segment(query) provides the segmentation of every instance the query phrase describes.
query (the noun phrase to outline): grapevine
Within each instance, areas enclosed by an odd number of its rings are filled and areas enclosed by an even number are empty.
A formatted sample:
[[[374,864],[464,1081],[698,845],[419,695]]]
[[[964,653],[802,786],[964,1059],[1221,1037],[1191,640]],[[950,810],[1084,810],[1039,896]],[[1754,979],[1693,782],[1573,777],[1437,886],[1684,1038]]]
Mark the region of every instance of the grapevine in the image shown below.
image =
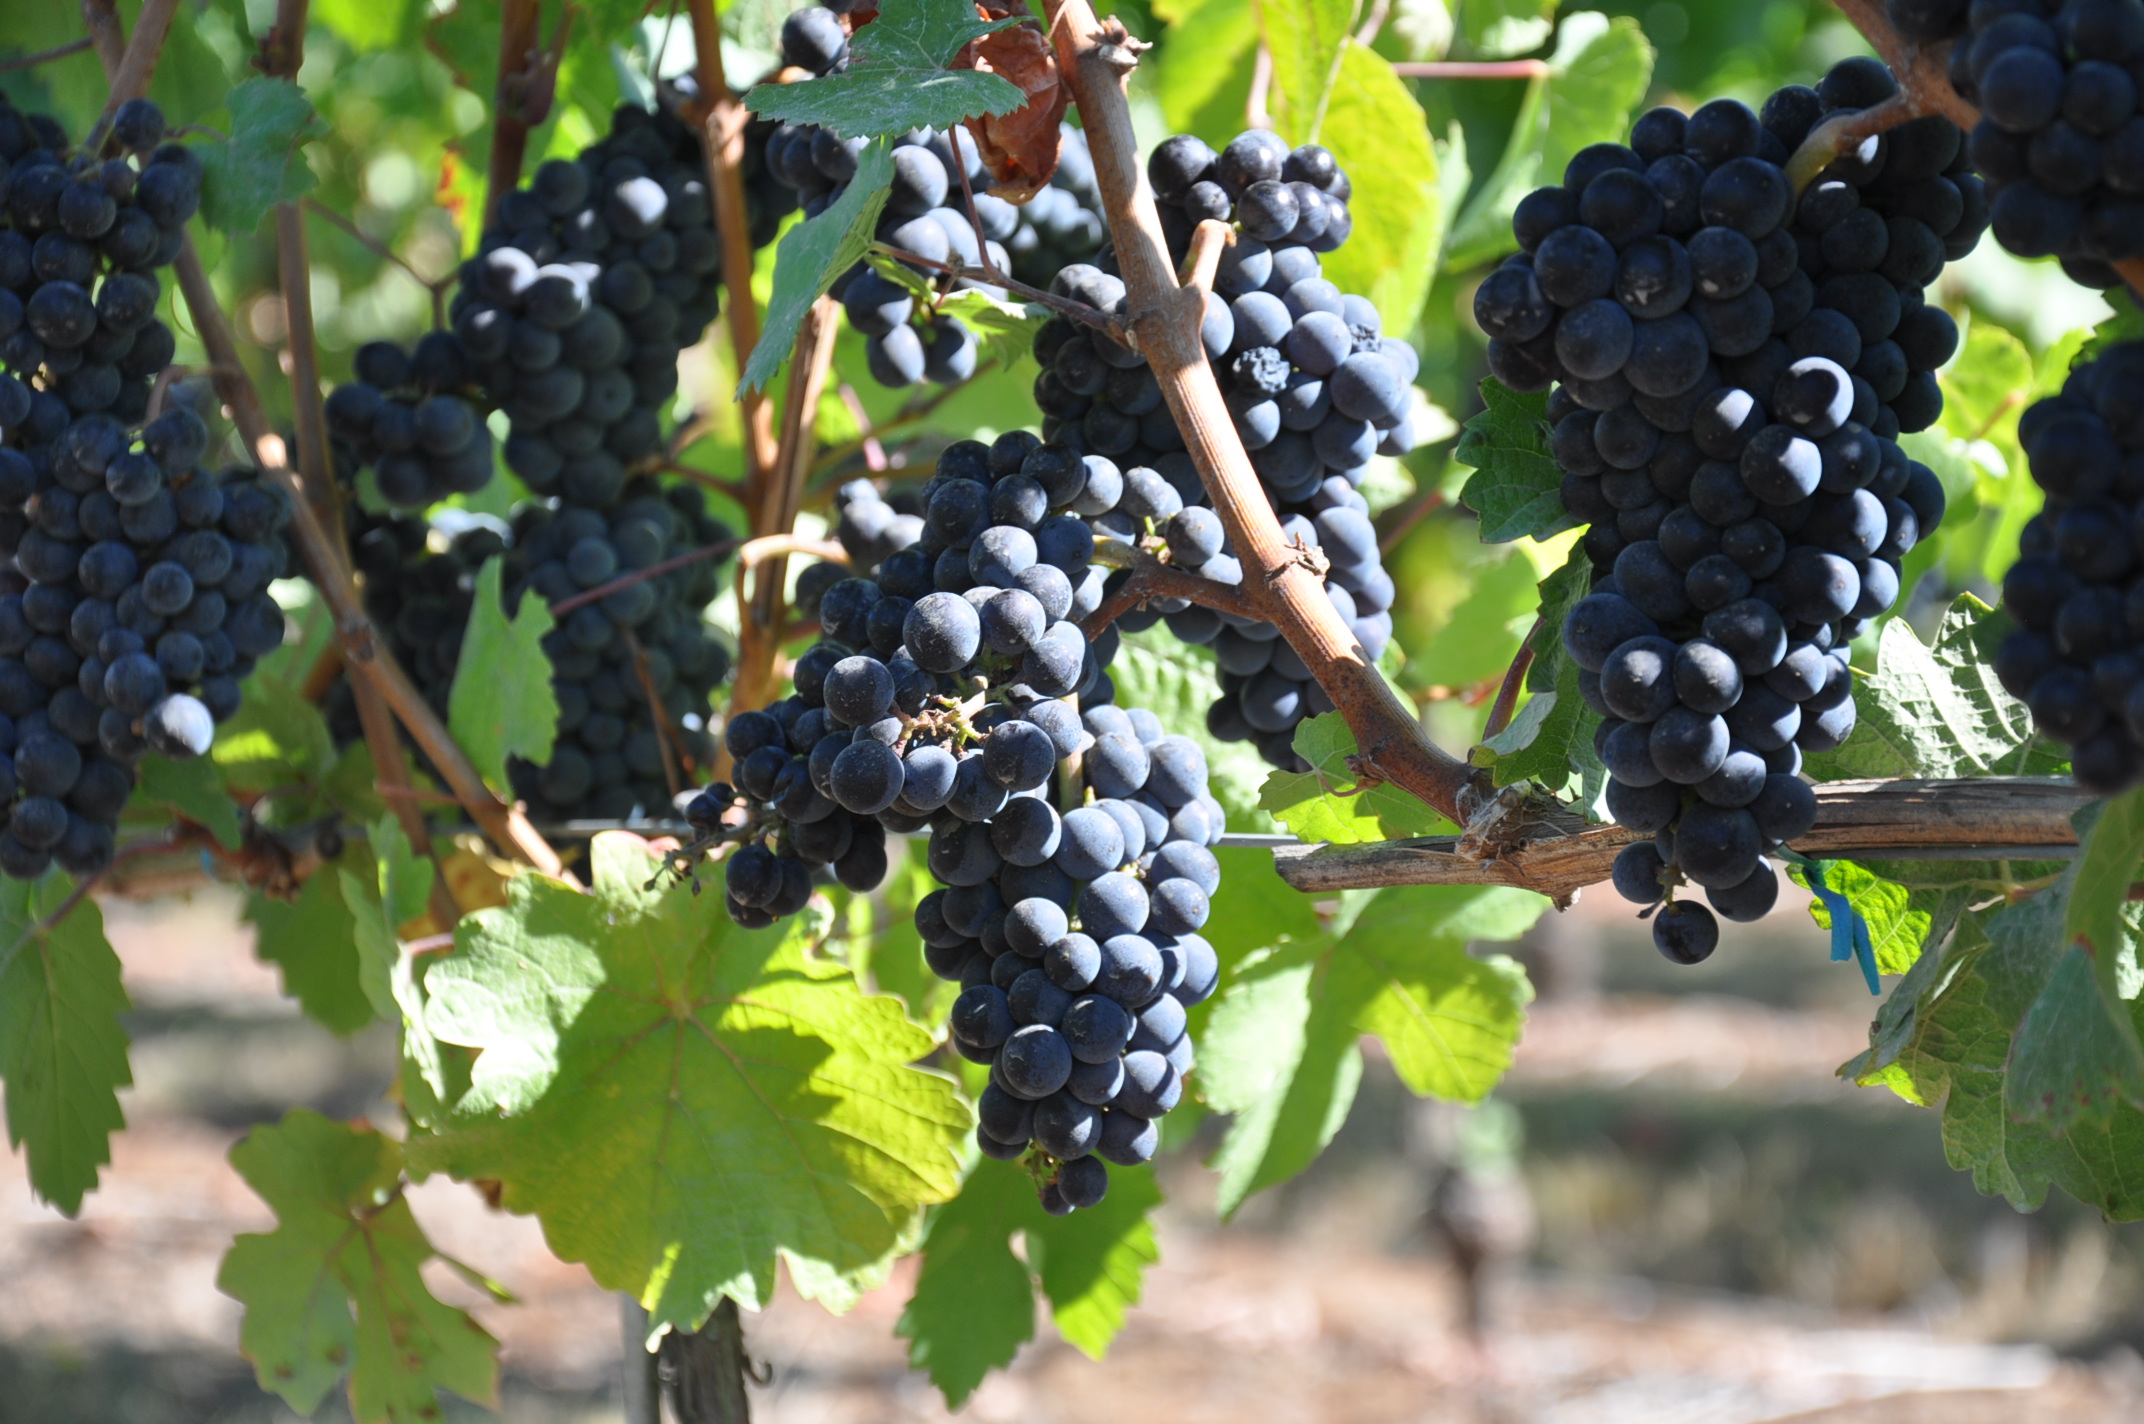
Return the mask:
[[[1032,1335],[1032,1314],[970,1288],[988,1276],[1048,1299],[1067,1338],[1098,1352],[1138,1298],[1170,1155],[1206,1140],[1222,1212],[1301,1170],[1345,1118],[1368,1035],[1410,1092],[1478,1103],[1512,1060],[1532,990],[1499,943],[1599,885],[1635,905],[1669,961],[1705,961],[1731,923],[1789,914],[1783,875],[1885,1005],[1848,1076],[1937,1106],[1954,1163],[2024,1207],[2056,1184],[2115,1218],[2137,1218],[2132,897],[2144,879],[2144,425],[2139,0],[1840,0],[1872,48],[1744,105],[1745,70],[1642,103],[1655,54],[1638,20],[1544,16],[1540,54],[1494,53],[1524,25],[1437,38],[1375,6],[1341,37],[1280,3],[1133,32],[1077,0],[846,0],[794,10],[436,5],[398,30],[280,0],[251,53],[228,35],[167,55],[177,0],[85,3],[90,38],[0,63],[0,1027],[10,1131],[40,1197],[73,1213],[114,1160],[128,1003],[94,900],[227,881],[304,1011],[339,1034],[389,1025],[393,1130],[294,1111],[232,1152],[278,1225],[235,1242],[221,1277],[263,1386],[309,1414],[342,1379],[366,1424],[496,1388],[499,1356],[477,1317],[431,1296],[410,1183],[461,1180],[632,1302],[630,1352],[661,1345],[679,1418],[704,1384],[746,1411],[746,1320],[785,1279],[816,1300],[910,1290],[898,1330],[954,1407]],[[2102,329],[2051,341],[1988,296],[2006,252],[2107,302]],[[1508,122],[1435,86],[1517,82],[1528,95]]]

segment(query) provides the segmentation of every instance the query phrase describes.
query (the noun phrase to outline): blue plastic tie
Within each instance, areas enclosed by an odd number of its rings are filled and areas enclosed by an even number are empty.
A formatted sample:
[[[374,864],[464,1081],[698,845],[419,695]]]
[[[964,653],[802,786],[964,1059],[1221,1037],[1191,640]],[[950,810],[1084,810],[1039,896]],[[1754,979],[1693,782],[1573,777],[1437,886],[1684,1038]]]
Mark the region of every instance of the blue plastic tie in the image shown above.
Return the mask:
[[[1880,997],[1881,990],[1871,934],[1865,919],[1843,894],[1829,887],[1826,878],[1826,863],[1796,855],[1795,860],[1804,868],[1810,889],[1826,907],[1831,920],[1831,960],[1839,963],[1853,958],[1858,961],[1870,993]]]

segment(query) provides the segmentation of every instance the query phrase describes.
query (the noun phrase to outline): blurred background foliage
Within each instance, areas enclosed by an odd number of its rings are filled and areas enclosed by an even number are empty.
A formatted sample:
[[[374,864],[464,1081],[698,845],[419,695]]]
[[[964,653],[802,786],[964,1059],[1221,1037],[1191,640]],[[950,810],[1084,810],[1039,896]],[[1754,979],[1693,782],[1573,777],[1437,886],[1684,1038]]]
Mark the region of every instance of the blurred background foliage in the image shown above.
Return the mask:
[[[1741,5],[1654,0],[1560,9],[1554,0],[1358,0],[1347,82],[1316,136],[1339,151],[1358,189],[1356,237],[1342,256],[1343,284],[1377,295],[1389,330],[1407,331],[1423,355],[1420,390],[1434,437],[1402,462],[1380,460],[1368,486],[1398,586],[1396,676],[1440,741],[1461,750],[1478,737],[1493,692],[1533,621],[1536,582],[1563,563],[1567,540],[1484,546],[1457,495],[1467,472],[1452,459],[1461,425],[1481,408],[1484,339],[1470,317],[1474,285],[1510,249],[1509,208],[1587,143],[1620,138],[1643,106],[1731,95],[1755,105],[1781,84],[1810,82],[1863,42],[1824,0],[1777,0]],[[475,242],[497,65],[497,5],[489,0],[315,0],[300,80],[330,131],[307,150],[320,208],[311,224],[314,296],[326,374],[337,379],[364,340],[414,338],[434,320],[433,292]],[[2058,384],[2086,329],[2109,315],[2102,298],[2067,283],[2053,265],[2020,263],[1985,243],[1935,293],[1970,333],[1945,382],[1950,400],[1943,426],[1911,442],[1947,483],[1953,514],[1908,566],[1920,581],[1898,616],[1928,620],[1962,588],[1989,592],[2038,496],[2019,470],[2014,422],[2029,394]],[[1219,145],[1242,129],[1256,104],[1284,131],[1306,125],[1288,106],[1285,73],[1254,95],[1262,13],[1254,0],[1104,0],[1129,29],[1155,45],[1133,80],[1142,142],[1187,129]],[[877,431],[887,478],[920,478],[947,440],[1034,424],[1031,359],[994,360],[952,393],[886,391],[865,374],[861,339],[845,333],[816,421],[821,448],[806,506],[807,529],[841,480],[866,473],[866,436]],[[603,130],[616,103],[650,103],[656,84],[693,67],[689,25],[664,0],[544,0],[542,35],[568,34],[552,112],[531,138],[528,161],[574,152]],[[221,131],[228,88],[244,77],[273,0],[187,0],[151,90],[175,121]],[[260,372],[288,362],[272,245],[263,232],[204,235],[205,255]],[[686,361],[673,415],[706,431],[681,461],[723,479],[741,472],[731,361],[718,325]],[[87,53],[0,77],[0,91],[84,127],[103,83]],[[734,0],[722,8],[731,85],[742,88],[772,68],[780,20],[802,0]],[[76,7],[48,0],[0,0],[0,57],[59,45],[81,33]],[[1385,62],[1538,60],[1527,78],[1395,78]],[[499,510],[519,492],[504,470],[481,502]],[[181,313],[182,360],[199,361]],[[761,251],[760,291],[768,291],[772,247]],[[266,380],[270,402],[287,402],[285,382]]]

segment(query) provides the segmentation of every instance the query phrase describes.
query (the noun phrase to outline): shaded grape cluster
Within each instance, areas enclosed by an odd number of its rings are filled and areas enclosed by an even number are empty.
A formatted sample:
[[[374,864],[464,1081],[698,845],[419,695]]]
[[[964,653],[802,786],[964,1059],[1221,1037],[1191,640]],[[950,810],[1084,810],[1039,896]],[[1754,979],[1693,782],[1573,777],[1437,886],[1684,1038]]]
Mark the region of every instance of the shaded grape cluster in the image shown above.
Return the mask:
[[[2144,5],[2128,0],[2046,5],[2030,0],[1999,5],[1973,4],[1950,56],[1950,79],[1956,91],[1982,113],[1967,145],[1973,167],[1986,180],[1993,234],[2004,248],[2023,257],[2058,257],[2070,278],[2091,287],[2113,287],[2122,281],[2112,265],[2144,254],[2144,117],[2137,99],[2144,80]]]
[[[166,123],[153,102],[136,99],[117,110],[104,153],[72,152],[59,125],[0,103],[0,158],[5,158],[5,223],[0,232],[0,498],[0,658],[0,873],[33,879],[55,862],[77,876],[101,869],[114,855],[114,830],[143,754],[194,757],[210,749],[216,724],[238,710],[241,680],[284,640],[284,615],[266,590],[289,561],[280,534],[290,512],[280,491],[236,470],[220,478],[201,467],[211,445],[206,423],[179,398],[198,391],[175,383],[155,413],[151,384],[173,356],[173,333],[155,316],[162,293],[157,271],[175,258],[199,200],[201,165],[185,147],[162,143]]]
[[[896,489],[883,494],[869,479],[856,479],[839,486],[834,493],[835,519],[831,532],[847,554],[847,563],[822,560],[806,566],[797,576],[792,607],[803,619],[819,618],[823,594],[835,584],[853,576],[871,577],[885,560],[920,541],[923,533],[923,502],[914,489]]]
[[[2034,479],[2046,493],[2045,507],[2020,532],[2020,556],[2003,581],[2003,605],[2021,626],[2000,646],[1994,667],[2004,687],[2027,704],[2039,731],[2068,747],[2076,782],[2094,794],[2113,795],[2144,779],[2144,568],[2135,534],[2144,502],[2144,343],[2124,343],[2073,369],[2059,394],[2032,405],[2020,421],[2019,434]]]
[[[451,332],[429,332],[411,351],[387,340],[366,343],[354,355],[355,379],[332,389],[324,404],[329,433],[338,446],[339,468],[372,467],[379,496],[396,507],[422,507],[456,494],[472,494],[489,484],[496,465],[492,435],[476,406],[463,394],[471,378],[460,342]]]
[[[501,585],[509,618],[529,596],[555,608],[585,593],[610,587],[602,597],[561,613],[544,642],[560,712],[553,755],[540,767],[515,758],[507,766],[513,788],[539,823],[625,819],[663,813],[711,760],[716,746],[707,730],[709,696],[731,670],[732,653],[700,616],[720,590],[720,557],[705,558],[620,588],[609,586],[681,553],[733,541],[729,527],[709,513],[696,485],[662,486],[640,475],[610,507],[533,504],[516,511],[510,526],[444,511],[435,525],[408,516],[365,520],[351,536],[369,610],[431,705],[446,713],[479,572],[490,558],[503,558]],[[362,733],[346,708],[336,716],[337,735],[353,739]]]
[[[1733,100],[1713,101],[1690,115],[1658,108],[1637,121],[1630,145],[1596,144],[1575,156],[1561,185],[1529,194],[1514,214],[1522,252],[1486,279],[1475,299],[1496,375],[1522,390],[1556,386],[1546,408],[1566,511],[1584,525],[1594,583],[1561,630],[1587,703],[1603,717],[1594,745],[1609,774],[1605,806],[1618,823],[1652,837],[1619,856],[1614,883],[1637,904],[1672,903],[1654,916],[1655,944],[1679,963],[1704,958],[1718,940],[1712,912],[1671,892],[1693,884],[1730,920],[1761,917],[1778,895],[1770,851],[1813,825],[1815,798],[1799,775],[1802,752],[1837,748],[1856,724],[1847,646],[1900,597],[1902,559],[1944,516],[1942,487],[1893,437],[1932,424],[1942,405],[1932,372],[1956,349],[1956,326],[1921,290],[1979,235],[1961,190],[1961,135],[1946,119],[1916,119],[1840,157],[1797,199],[1781,165],[1825,114],[1882,102],[1894,85],[1874,61],[1845,61],[1816,88],[1775,92],[1759,115]]]
[[[477,255],[464,264],[450,316],[474,382],[511,423],[502,451],[507,464],[532,492],[599,509],[619,500],[629,470],[662,449],[662,405],[676,393],[678,354],[697,340],[718,310],[720,251],[700,148],[690,129],[672,115],[627,105],[614,112],[610,134],[572,160],[550,159],[500,202]]]
[[[1041,286],[1063,265],[1092,257],[1107,240],[1093,168],[1083,133],[1064,125],[1058,168],[1050,183],[1025,204],[1016,205],[985,191],[993,181],[973,140],[962,129],[914,131],[895,141],[893,185],[875,235],[886,246],[935,262],[990,269]],[[974,375],[979,349],[973,333],[956,317],[927,309],[907,287],[860,262],[833,284],[851,328],[866,338],[866,359],[875,381],[897,389],[927,381],[949,385]],[[806,215],[815,215],[836,199],[854,176],[867,139],[845,139],[817,126],[784,124],[768,138],[765,162],[771,174],[794,190]],[[842,71],[849,60],[849,34],[841,10],[815,5],[789,14],[781,31],[784,64],[821,76]],[[936,269],[909,264],[925,284],[942,277]]]

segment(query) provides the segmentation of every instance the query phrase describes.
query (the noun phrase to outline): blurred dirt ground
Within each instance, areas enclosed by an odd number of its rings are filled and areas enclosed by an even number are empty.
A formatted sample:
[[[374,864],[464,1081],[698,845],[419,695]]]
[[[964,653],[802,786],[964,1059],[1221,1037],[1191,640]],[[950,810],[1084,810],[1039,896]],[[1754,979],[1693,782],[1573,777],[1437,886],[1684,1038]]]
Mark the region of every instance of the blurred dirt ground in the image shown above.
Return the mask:
[[[1867,1010],[1801,924],[1783,919],[1734,966],[1663,978],[1618,919],[1584,909],[1547,926],[1523,950],[1545,993],[1499,1110],[1467,1115],[1411,1103],[1374,1061],[1354,1116],[1319,1168],[1216,1224],[1204,1170],[1180,1158],[1168,1169],[1162,1262],[1106,1363],[1088,1362],[1042,1324],[1012,1369],[988,1380],[959,1417],[987,1424],[1082,1424],[1097,1417],[1151,1417],[1179,1424],[1951,1424],[2135,1424],[2144,1410],[2144,1239],[2058,1205],[2031,1219],[1979,1199],[1942,1164],[1931,1115],[1837,1084],[1829,1069],[1861,1046]],[[376,1114],[392,1046],[382,1034],[340,1043],[294,1016],[225,897],[202,896],[183,908],[107,910],[134,1000],[135,1086],[112,1169],[74,1222],[34,1202],[16,1157],[0,1165],[0,1424],[265,1424],[295,1417],[256,1386],[236,1351],[239,1310],[213,1283],[231,1234],[271,1224],[223,1157],[247,1126],[299,1103],[342,1116]],[[442,1269],[434,1288],[473,1309],[505,1345],[504,1418],[536,1424],[616,1421],[621,1339],[617,1300],[547,1253],[534,1223],[490,1211],[468,1190],[438,1179],[415,1189],[412,1206],[439,1247],[502,1281],[522,1303],[494,1306]],[[909,1288],[905,1271],[841,1319],[787,1295],[747,1327],[772,1383],[754,1397],[761,1424],[922,1424],[951,1417],[892,1332]],[[1466,1289],[1448,1248],[1462,1238],[1484,1246],[1491,1262],[1477,1279],[1486,1327],[1477,1344],[1462,1327]],[[486,1417],[450,1401],[451,1420]],[[336,1398],[317,1417],[347,1418]]]

